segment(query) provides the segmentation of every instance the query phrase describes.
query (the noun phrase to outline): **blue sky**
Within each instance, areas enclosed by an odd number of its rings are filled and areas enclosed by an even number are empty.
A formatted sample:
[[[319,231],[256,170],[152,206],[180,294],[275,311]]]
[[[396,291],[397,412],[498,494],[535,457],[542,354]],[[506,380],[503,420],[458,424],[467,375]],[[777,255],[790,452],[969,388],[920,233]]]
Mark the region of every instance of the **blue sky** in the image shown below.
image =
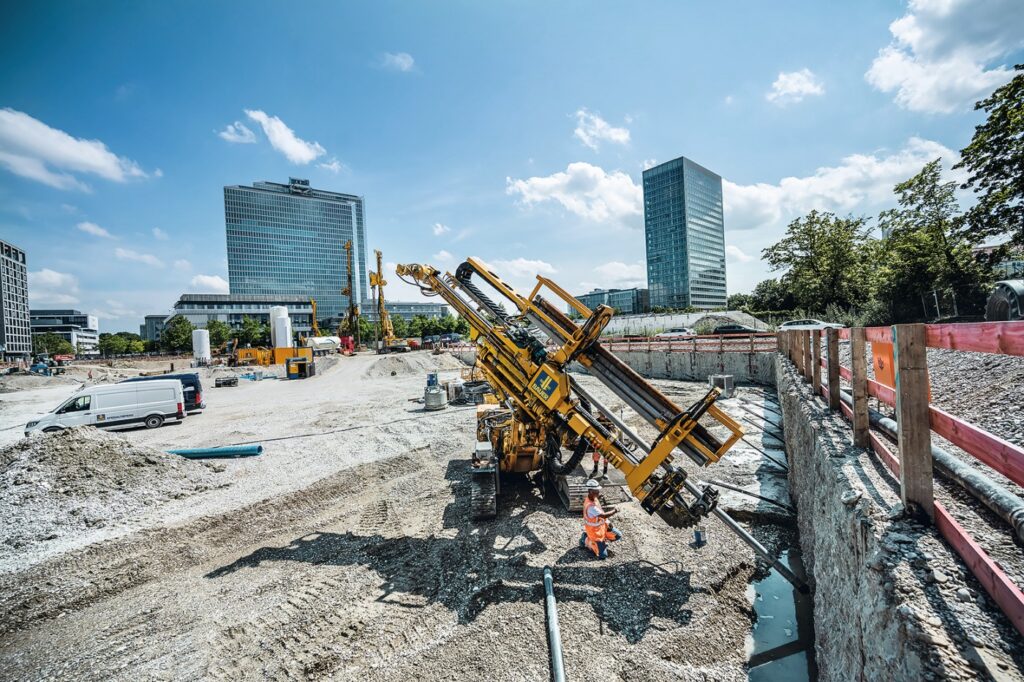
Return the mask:
[[[578,293],[596,286],[633,286],[645,279],[640,176],[645,164],[685,155],[724,176],[729,292],[748,291],[769,273],[758,257],[793,218],[815,208],[873,215],[892,203],[891,187],[937,156],[953,160],[979,121],[973,102],[1010,78],[1011,65],[1024,60],[1024,4],[1016,0],[932,0],[819,2],[606,2],[166,2],[37,2],[8,6],[0,32],[0,236],[28,250],[33,307],[76,307],[100,316],[103,331],[136,330],[143,314],[165,312],[183,291],[219,291],[227,281],[222,186],[306,176],[316,186],[365,196],[371,246],[382,249],[388,262],[426,262],[449,267],[470,254],[481,257],[524,288],[539,271]],[[414,297],[392,277],[395,298]]]

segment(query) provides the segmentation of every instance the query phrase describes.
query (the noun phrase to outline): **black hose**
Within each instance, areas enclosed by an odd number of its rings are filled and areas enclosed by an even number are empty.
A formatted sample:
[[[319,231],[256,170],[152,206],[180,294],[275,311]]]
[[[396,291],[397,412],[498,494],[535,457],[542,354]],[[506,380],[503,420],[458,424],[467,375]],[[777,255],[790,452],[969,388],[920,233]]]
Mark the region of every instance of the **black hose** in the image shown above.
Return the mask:
[[[546,452],[549,471],[555,475],[568,475],[577,467],[589,448],[589,442],[583,437],[578,438],[577,442],[572,454],[567,462],[563,463],[560,460],[561,447],[558,435],[553,430],[548,433],[546,444]]]

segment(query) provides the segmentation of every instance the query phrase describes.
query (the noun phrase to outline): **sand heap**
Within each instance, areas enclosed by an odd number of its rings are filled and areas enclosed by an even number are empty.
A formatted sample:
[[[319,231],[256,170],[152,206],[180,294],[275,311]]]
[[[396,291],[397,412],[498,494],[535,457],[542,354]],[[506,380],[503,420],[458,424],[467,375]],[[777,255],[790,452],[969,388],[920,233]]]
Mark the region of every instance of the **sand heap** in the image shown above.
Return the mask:
[[[365,376],[371,378],[394,376],[406,376],[420,374],[435,371],[451,371],[463,368],[464,364],[452,355],[445,353],[438,355],[422,352],[414,352],[389,355],[383,356],[367,370]]]

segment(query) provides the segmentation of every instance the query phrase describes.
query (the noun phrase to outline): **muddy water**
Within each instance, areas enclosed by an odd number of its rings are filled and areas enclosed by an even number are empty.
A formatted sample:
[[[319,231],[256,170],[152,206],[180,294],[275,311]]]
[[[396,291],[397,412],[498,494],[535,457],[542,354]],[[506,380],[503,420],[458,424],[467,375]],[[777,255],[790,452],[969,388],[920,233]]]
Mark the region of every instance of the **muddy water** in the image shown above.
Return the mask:
[[[813,681],[817,679],[817,667],[814,655],[813,604],[811,595],[802,595],[781,575],[772,569],[768,576],[748,586],[747,594],[758,617],[747,639],[748,679],[754,682],[766,682],[780,680],[791,682]],[[798,576],[806,578],[798,549],[789,549],[781,557]]]

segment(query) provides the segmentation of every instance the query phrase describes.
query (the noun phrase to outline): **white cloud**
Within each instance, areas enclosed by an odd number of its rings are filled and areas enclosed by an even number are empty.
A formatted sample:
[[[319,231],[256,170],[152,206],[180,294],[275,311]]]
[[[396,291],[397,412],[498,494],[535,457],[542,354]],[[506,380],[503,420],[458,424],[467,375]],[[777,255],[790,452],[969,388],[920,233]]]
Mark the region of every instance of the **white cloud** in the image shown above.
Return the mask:
[[[104,228],[92,222],[85,221],[87,222],[81,222],[76,225],[76,229],[91,235],[103,238],[113,238],[113,236]]]
[[[725,251],[728,263],[744,263],[752,261],[753,257],[747,254],[740,248],[731,244],[725,245]]]
[[[158,227],[154,227],[152,230],[153,237],[158,240],[165,241],[169,239],[169,235],[165,231]]]
[[[815,209],[845,212],[867,209],[892,199],[893,186],[917,174],[924,164],[941,156],[950,166],[957,158],[956,153],[937,142],[912,137],[902,149],[887,155],[875,154],[853,154],[842,159],[838,165],[818,168],[812,176],[783,178],[778,184],[760,183],[749,185],[739,185],[726,180],[722,182],[726,227],[731,230],[751,230],[767,227]]]
[[[642,287],[646,286],[647,276],[646,264],[641,261],[630,264],[619,261],[612,261],[597,266],[593,269],[599,276],[600,288],[623,288]]]
[[[450,232],[450,228],[443,224],[439,223],[435,223],[432,227],[432,231],[434,236],[440,236]]]
[[[211,293],[224,294],[229,293],[229,283],[224,279],[218,275],[210,275],[198,274],[191,279],[190,284],[193,290],[200,291],[204,293]]]
[[[447,263],[451,262],[454,258],[452,254],[447,251],[442,249],[437,253],[432,256],[433,260],[438,262]]]
[[[809,69],[805,68],[798,71],[790,72],[780,72],[777,78],[772,85],[772,89],[765,96],[768,101],[781,105],[801,102],[805,97],[823,95],[825,91],[823,84]]]
[[[656,158],[653,158],[643,160],[641,165],[643,170],[647,170],[659,164]]]
[[[611,125],[597,114],[591,112],[584,108],[576,111],[577,126],[574,131],[574,136],[580,140],[585,146],[597,151],[601,141],[606,141],[624,145],[630,142],[630,131],[623,127],[616,127]]]
[[[217,133],[219,137],[231,143],[245,144],[257,142],[254,132],[246,126],[240,120],[227,125],[225,129]]]
[[[91,174],[116,182],[124,182],[131,178],[146,177],[146,173],[132,160],[114,155],[102,141],[76,138],[61,130],[53,128],[25,113],[8,108],[0,109],[0,164],[13,173],[59,189],[89,190],[88,186],[77,178],[73,173]]]
[[[164,268],[164,263],[158,258],[151,254],[140,253],[129,249],[119,248],[115,248],[115,257],[120,260],[124,260],[138,262],[158,268]]]
[[[281,153],[292,163],[302,165],[308,164],[327,152],[318,142],[307,142],[296,136],[293,130],[286,125],[281,119],[275,116],[270,116],[261,110],[245,110],[246,115],[252,120],[260,124],[272,147]]]
[[[126,305],[119,301],[108,299],[105,302],[106,308],[95,310],[95,314],[98,318],[105,319],[116,319],[128,317],[142,317],[136,311],[129,309]]]
[[[415,65],[415,59],[409,54],[402,51],[397,53],[384,53],[381,59],[381,65],[385,68],[402,72],[409,72],[413,70]]]
[[[345,169],[345,165],[336,158],[332,157],[329,162],[322,162],[317,164],[317,167],[330,171],[336,174]]]
[[[512,279],[533,278],[538,274],[545,275],[551,275],[557,272],[551,264],[541,260],[532,260],[520,257],[512,260],[499,260],[491,261],[488,265],[499,277]]]
[[[45,268],[39,271],[28,273],[29,296],[33,308],[41,304],[48,305],[75,305],[79,303],[79,291],[77,277]]]
[[[865,75],[867,82],[882,92],[895,92],[896,104],[908,110],[932,113],[949,113],[970,108],[973,103],[1012,78],[1013,70],[996,62],[1024,46],[1024,4],[1018,0],[987,0],[975,3],[970,0],[911,0],[907,13],[889,25],[893,41],[881,50]]]
[[[176,270],[182,271],[186,271],[190,270],[192,266],[189,260],[183,259],[178,259],[174,261],[173,266]]]
[[[568,165],[566,171],[555,173],[549,176],[518,179],[506,178],[506,193],[516,196],[527,206],[546,201],[555,201],[571,212],[592,221],[638,228],[641,222],[638,217],[642,216],[642,188],[632,180],[629,175],[621,171],[607,172],[600,167],[584,162],[575,162]]]

